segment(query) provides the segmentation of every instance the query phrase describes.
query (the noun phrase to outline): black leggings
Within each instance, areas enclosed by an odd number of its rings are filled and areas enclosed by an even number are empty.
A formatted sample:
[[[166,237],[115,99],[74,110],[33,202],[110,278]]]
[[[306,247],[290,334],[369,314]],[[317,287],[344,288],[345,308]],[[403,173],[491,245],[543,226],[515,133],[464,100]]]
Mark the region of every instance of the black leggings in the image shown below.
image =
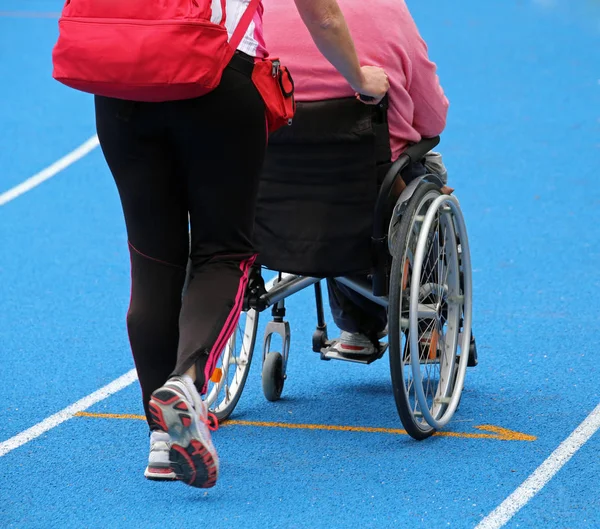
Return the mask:
[[[238,322],[249,269],[255,258],[252,236],[258,182],[266,148],[266,126],[264,104],[248,75],[228,66],[218,89],[200,98],[166,103],[136,103],[100,97],[95,98],[97,129],[100,145],[118,188],[126,224],[131,262],[131,298],[127,318],[128,333],[149,424],[148,402],[153,391],[165,383],[169,376],[182,374],[195,364],[197,369],[197,387],[203,393],[220,354]],[[192,265],[192,275],[186,291],[182,293],[189,255]]]

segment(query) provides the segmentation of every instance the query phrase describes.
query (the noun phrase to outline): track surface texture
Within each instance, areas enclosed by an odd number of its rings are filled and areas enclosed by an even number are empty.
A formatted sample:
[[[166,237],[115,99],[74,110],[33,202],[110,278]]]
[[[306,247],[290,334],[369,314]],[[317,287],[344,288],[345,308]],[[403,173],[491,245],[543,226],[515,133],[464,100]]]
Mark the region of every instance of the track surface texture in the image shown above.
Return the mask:
[[[0,195],[74,152],[48,179],[0,205],[0,521],[5,528],[261,528],[475,528],[510,527],[572,529],[600,527],[600,437],[596,430],[600,392],[598,360],[600,261],[600,186],[600,3],[583,0],[514,0],[409,2],[452,105],[440,148],[467,221],[474,271],[474,326],[479,348],[480,366],[468,370],[461,404],[446,433],[418,443],[403,433],[257,425],[258,422],[402,429],[393,401],[387,356],[369,366],[321,361],[310,349],[315,320],[311,290],[294,295],[287,304],[293,339],[283,399],[273,404],[263,398],[260,379],[260,336],[245,392],[231,420],[251,422],[223,425],[213,436],[222,463],[218,486],[206,491],[175,483],[155,483],[143,479],[149,444],[140,399],[124,325],[129,292],[129,266],[124,225],[117,194],[100,150],[93,145],[95,133],[92,98],[65,88],[51,79],[51,53],[62,3],[55,0],[0,0]],[[568,438],[587,417],[596,418],[583,442]],[[271,314],[261,314],[260,334]],[[87,152],[75,151],[92,137]],[[72,416],[83,410],[92,416]]]

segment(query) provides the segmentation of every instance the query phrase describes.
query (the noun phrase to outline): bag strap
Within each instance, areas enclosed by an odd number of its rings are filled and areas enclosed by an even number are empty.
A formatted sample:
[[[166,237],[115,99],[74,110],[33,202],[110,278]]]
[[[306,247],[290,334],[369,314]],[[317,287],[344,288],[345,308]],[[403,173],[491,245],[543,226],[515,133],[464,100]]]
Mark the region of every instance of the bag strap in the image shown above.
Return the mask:
[[[230,39],[229,44],[231,49],[226,58],[226,63],[228,63],[231,59],[241,41],[250,25],[257,10],[262,0],[250,0],[250,1],[245,11],[237,25]]]

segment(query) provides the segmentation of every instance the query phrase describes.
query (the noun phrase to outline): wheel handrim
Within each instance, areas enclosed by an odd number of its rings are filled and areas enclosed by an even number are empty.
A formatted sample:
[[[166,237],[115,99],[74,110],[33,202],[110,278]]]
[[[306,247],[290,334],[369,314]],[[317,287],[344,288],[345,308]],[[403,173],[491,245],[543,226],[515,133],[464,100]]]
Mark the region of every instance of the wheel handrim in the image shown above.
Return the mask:
[[[258,323],[258,313],[252,309],[242,314],[234,332],[228,341],[223,352],[220,362],[221,375],[220,380],[209,382],[209,390],[206,396],[205,401],[211,412],[218,416],[226,414],[231,406],[236,404],[239,397],[238,393],[242,391],[250,364],[255,341]],[[240,346],[238,352],[238,342]]]
[[[410,361],[415,392],[422,416],[432,428],[441,428],[447,424],[456,410],[464,384],[464,379],[468,357],[471,323],[471,269],[469,249],[464,222],[456,196],[441,195],[430,204],[419,234],[410,285],[409,338]],[[438,268],[439,274],[447,274],[442,284],[436,286],[445,293],[447,331],[444,335],[443,350],[439,353],[440,376],[435,392],[431,396],[431,407],[423,386],[422,354],[412,354],[412,351],[420,351],[419,347],[422,334],[419,328],[419,316],[428,315],[435,323],[435,331],[440,333],[439,322],[441,318],[440,307],[436,307],[436,316],[429,315],[433,307],[421,304],[423,283],[420,279],[432,225],[438,218],[437,233],[439,233],[440,218],[447,234],[444,238],[444,251],[449,242],[446,258],[449,269],[445,272]],[[455,375],[456,351],[459,346],[461,351],[458,371]],[[462,296],[460,292],[460,268],[462,264],[464,282]],[[460,328],[460,319],[463,314],[463,331],[461,337]],[[427,391],[431,386],[429,376],[427,382]],[[461,241],[457,244],[456,236]]]
[[[398,357],[399,357],[401,376],[401,390],[404,395],[404,401],[411,418],[411,424],[423,434],[430,434],[433,430],[429,424],[423,419],[423,415],[419,410],[420,405],[417,397],[413,372],[410,360],[408,335],[409,321],[408,315],[410,311],[408,306],[409,298],[408,293],[410,289],[412,263],[415,257],[416,245],[420,231],[419,227],[422,222],[425,213],[436,198],[440,196],[439,190],[433,188],[422,196],[409,219],[409,224],[403,239],[403,250],[401,256],[403,264],[401,268],[402,277],[400,282],[398,315],[399,319],[398,323],[400,332]]]

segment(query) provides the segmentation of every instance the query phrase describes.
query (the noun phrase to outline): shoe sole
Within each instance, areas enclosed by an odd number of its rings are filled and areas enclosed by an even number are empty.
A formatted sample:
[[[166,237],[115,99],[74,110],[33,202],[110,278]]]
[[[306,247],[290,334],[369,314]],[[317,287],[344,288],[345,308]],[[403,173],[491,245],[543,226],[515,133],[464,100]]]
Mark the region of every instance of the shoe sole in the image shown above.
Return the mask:
[[[147,467],[144,473],[145,478],[152,481],[175,481],[178,479],[174,471],[170,468]]]
[[[348,356],[372,356],[377,352],[374,348],[370,349],[362,347],[357,349],[358,346],[349,346],[352,348],[347,348],[338,343],[330,349],[340,354]]]
[[[161,388],[152,395],[149,406],[152,417],[157,426],[169,434],[171,439],[171,445],[169,456],[171,467],[177,479],[182,481],[191,486],[199,488],[211,488],[216,484],[218,472],[216,454],[211,453],[200,438],[194,435],[193,431],[197,429],[197,418],[179,392],[166,388]]]
[[[146,479],[153,481],[171,482],[178,481],[178,479],[177,475],[173,472],[172,472],[168,475],[167,476],[159,474],[155,474],[151,472],[149,472],[144,474]]]

